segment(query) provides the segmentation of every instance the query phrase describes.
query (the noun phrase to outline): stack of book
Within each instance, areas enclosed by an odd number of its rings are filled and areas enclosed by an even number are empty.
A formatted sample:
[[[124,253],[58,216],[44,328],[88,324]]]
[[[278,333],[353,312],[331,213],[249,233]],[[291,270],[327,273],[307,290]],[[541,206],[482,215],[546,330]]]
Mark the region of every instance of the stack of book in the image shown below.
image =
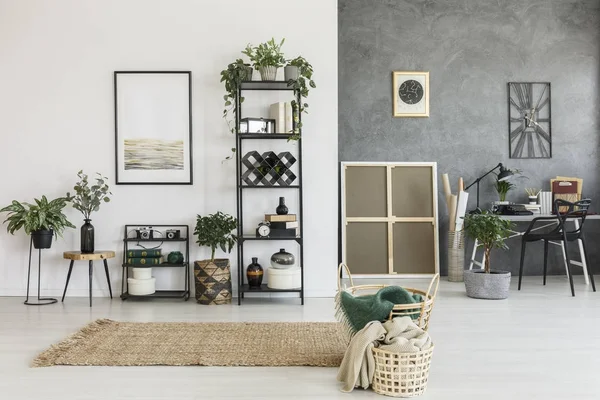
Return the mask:
[[[270,237],[294,237],[299,236],[299,224],[297,218],[295,214],[287,214],[283,215],[273,214],[265,214],[265,220],[270,223]]]
[[[542,206],[541,204],[523,204],[524,207],[529,211],[533,212],[533,214],[541,214],[541,210]]]
[[[147,250],[145,249],[139,250],[128,250],[126,256],[126,263],[130,265],[137,265],[144,266],[149,265],[149,266],[162,264],[164,260],[162,254],[162,249],[153,249]]]

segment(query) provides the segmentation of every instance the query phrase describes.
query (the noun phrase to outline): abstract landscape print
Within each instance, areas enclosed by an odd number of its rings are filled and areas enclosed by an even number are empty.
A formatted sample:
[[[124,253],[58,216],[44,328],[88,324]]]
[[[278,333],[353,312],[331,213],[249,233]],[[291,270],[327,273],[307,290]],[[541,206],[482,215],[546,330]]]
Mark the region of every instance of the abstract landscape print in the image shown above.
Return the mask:
[[[184,140],[179,140],[141,139],[124,139],[124,170],[184,170]]]

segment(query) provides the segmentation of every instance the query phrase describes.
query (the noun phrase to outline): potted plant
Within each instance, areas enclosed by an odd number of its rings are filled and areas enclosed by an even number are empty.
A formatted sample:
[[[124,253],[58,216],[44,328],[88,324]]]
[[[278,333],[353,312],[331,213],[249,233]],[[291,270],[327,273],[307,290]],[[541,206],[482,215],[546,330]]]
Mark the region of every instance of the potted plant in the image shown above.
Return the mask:
[[[508,297],[511,277],[511,271],[492,270],[490,266],[492,249],[496,248],[507,249],[505,241],[509,234],[513,222],[503,219],[487,210],[479,214],[469,214],[464,217],[464,230],[467,236],[478,241],[479,246],[483,246],[485,261],[483,270],[468,270],[464,271],[464,279],[467,295],[472,298],[489,299],[504,299]]]
[[[62,211],[66,206],[68,199],[61,197],[51,201],[47,200],[45,195],[40,199],[34,199],[35,204],[25,203],[21,203],[15,200],[8,206],[1,209],[0,212],[7,212],[8,216],[4,223],[8,222],[7,231],[12,234],[23,228],[26,234],[31,235],[33,240],[33,244],[36,249],[46,249],[51,247],[53,236],[61,236],[65,228],[76,228],[68,220]]]
[[[506,201],[506,197],[509,191],[513,189],[516,185],[508,181],[507,180],[503,181],[496,180],[494,186],[499,196],[499,200],[500,202],[504,202]]]
[[[235,119],[236,104],[240,86],[242,82],[252,80],[252,67],[241,59],[237,59],[235,62],[228,64],[227,68],[221,71],[221,78],[220,82],[224,82],[226,94],[223,96],[224,102],[223,118],[226,120],[229,130],[234,135],[236,132],[235,122],[230,119]],[[244,100],[244,97],[240,96],[239,100],[241,104]],[[225,159],[228,160],[233,158],[233,153]],[[235,147],[231,149],[234,154],[236,150]]]
[[[230,262],[228,258],[216,259],[215,254],[217,249],[230,253],[239,238],[231,232],[237,228],[237,219],[220,211],[205,217],[198,215],[194,232],[197,237],[196,243],[200,246],[211,247],[211,258],[207,260],[195,261],[194,270],[197,302],[201,304],[226,304],[231,302],[232,291],[230,269]]]
[[[250,60],[253,64],[254,68],[258,69],[261,75],[261,80],[266,81],[274,81],[276,78],[278,68],[285,66],[285,59],[281,49],[285,41],[285,38],[278,43],[273,39],[254,47],[250,44],[247,45],[246,49],[241,52],[250,58]]]
[[[296,99],[291,102],[294,118],[294,130],[290,140],[297,140],[299,137],[299,129],[303,126],[298,115],[303,112],[307,113],[308,103],[304,101],[309,93],[309,88],[316,88],[316,84],[312,78],[314,70],[311,64],[306,59],[301,56],[299,56],[289,61],[286,67],[286,80],[289,86],[293,88],[296,98],[300,97],[301,100],[299,104]],[[288,67],[295,69],[287,71]]]
[[[94,183],[90,185],[88,175],[84,174],[81,169],[77,174],[79,180],[74,187],[75,194],[73,197],[67,192],[67,199],[72,202],[74,208],[81,212],[84,217],[84,224],[81,228],[81,238],[80,245],[82,253],[94,253],[95,247],[94,228],[90,219],[92,212],[97,212],[104,201],[106,203],[110,201],[109,195],[112,195],[106,182],[109,179],[98,173]]]

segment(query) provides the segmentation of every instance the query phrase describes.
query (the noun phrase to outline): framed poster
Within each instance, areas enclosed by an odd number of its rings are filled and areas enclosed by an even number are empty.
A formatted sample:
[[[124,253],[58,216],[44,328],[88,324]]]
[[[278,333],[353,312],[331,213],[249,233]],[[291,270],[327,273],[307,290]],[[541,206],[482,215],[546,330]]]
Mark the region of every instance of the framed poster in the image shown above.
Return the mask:
[[[429,117],[429,72],[393,71],[393,117]]]
[[[191,71],[114,71],[116,178],[116,184],[192,184],[192,128],[191,105]]]
[[[552,158],[551,105],[551,82],[508,82],[508,108],[509,150],[510,158],[523,158],[527,159],[542,158]]]

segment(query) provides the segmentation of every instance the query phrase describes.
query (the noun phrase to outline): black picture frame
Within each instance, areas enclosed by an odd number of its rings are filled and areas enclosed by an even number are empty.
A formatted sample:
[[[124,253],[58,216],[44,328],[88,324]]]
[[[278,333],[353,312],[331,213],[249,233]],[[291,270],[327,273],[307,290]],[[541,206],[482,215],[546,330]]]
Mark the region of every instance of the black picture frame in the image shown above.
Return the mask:
[[[552,158],[552,131],[551,108],[551,82],[507,82],[508,134],[509,157],[515,159],[545,159]]]
[[[193,139],[192,108],[192,75],[191,71],[175,71],[171,70],[151,71],[142,71],[138,70],[128,71],[114,71],[113,75],[115,136],[115,179],[117,185],[193,185]],[[177,76],[183,76],[187,77],[187,99],[183,100],[188,102],[186,106],[187,118],[180,120],[188,133],[182,132],[183,137],[182,144],[183,148],[181,152],[176,148],[177,155],[182,154],[183,170],[182,177],[175,179],[164,179],[164,177],[156,180],[148,179],[131,179],[124,176],[125,166],[126,162],[120,163],[121,155],[124,151],[125,144],[121,144],[122,138],[119,131],[119,79],[121,76],[126,77],[137,75],[144,77],[155,75],[162,77],[168,74],[173,74]],[[163,170],[150,168],[144,169],[150,175],[153,173],[147,171],[167,171],[169,169],[178,170],[180,161],[178,159],[176,167],[168,168]]]

